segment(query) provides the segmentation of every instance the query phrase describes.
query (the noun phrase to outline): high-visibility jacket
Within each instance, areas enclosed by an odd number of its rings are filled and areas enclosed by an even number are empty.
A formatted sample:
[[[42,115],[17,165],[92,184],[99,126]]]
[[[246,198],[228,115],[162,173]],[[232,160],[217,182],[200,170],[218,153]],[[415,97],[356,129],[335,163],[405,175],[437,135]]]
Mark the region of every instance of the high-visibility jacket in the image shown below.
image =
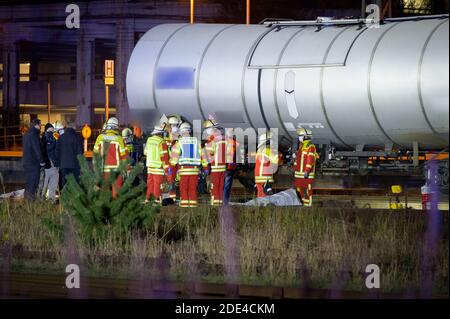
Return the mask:
[[[198,175],[199,169],[201,165],[206,166],[207,162],[202,158],[201,153],[201,146],[197,138],[193,137],[180,137],[173,147],[172,150],[172,155],[170,161],[170,165],[174,166],[178,164],[180,167],[178,171],[180,176],[187,175]]]
[[[93,149],[94,153],[100,154],[102,159],[103,171],[106,172],[111,172],[112,170],[116,170],[119,166],[121,161],[126,160],[128,155],[128,152],[126,147],[122,136],[117,132],[113,130],[108,130],[98,136]],[[110,148],[106,149],[108,142]]]
[[[318,156],[315,145],[311,141],[307,140],[302,142],[302,145],[298,148],[296,159],[294,163],[295,178],[304,178],[305,173],[308,173],[308,178],[312,180],[315,176],[315,170],[316,160]]]
[[[147,173],[158,175],[164,175],[169,166],[168,148],[164,138],[157,135],[153,135],[147,139],[146,145],[144,149],[144,155],[146,155],[146,159]]]
[[[226,152],[227,171],[228,170],[235,170],[237,166],[237,149],[239,145],[235,139],[227,137]]]
[[[227,170],[235,170],[237,166],[237,158],[236,153],[237,155],[237,149],[239,145],[239,144],[234,138],[228,137],[227,138],[227,148],[226,152],[227,162]]]
[[[165,140],[169,150],[170,151],[171,149],[175,144],[179,137],[179,134],[170,133]]]
[[[276,171],[278,167],[278,152],[272,149],[268,146],[261,146],[257,151],[256,155],[255,176],[255,183],[263,183],[268,182],[273,183],[274,181],[273,176]]]
[[[204,154],[205,162],[211,165],[211,172],[225,172],[227,168],[227,160],[229,157],[227,154],[227,141],[221,133],[216,135],[211,135],[207,142],[206,142],[204,150]]]

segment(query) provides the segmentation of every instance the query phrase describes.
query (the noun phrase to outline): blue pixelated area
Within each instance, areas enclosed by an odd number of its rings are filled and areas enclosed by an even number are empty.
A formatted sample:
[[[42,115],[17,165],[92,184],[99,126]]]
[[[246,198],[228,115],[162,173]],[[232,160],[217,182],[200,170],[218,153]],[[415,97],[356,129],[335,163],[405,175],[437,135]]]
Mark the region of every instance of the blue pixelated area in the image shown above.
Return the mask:
[[[195,85],[195,69],[190,67],[161,67],[157,69],[156,76],[156,89],[194,89]]]
[[[188,159],[200,159],[200,155],[197,149],[195,144],[191,143],[181,144],[182,149],[181,152],[181,158]]]

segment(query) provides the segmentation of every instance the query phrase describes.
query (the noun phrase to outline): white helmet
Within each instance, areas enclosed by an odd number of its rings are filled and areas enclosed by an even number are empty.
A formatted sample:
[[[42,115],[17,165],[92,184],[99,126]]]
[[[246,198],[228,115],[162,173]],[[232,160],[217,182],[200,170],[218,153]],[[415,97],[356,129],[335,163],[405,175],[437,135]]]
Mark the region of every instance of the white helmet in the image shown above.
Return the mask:
[[[273,138],[273,134],[272,132],[269,132],[265,133],[259,136],[259,146],[263,146],[262,145],[267,143],[267,141],[271,140]]]
[[[119,126],[119,122],[117,118],[116,117],[112,117],[108,119],[106,123],[107,127],[114,129],[115,128],[116,130]]]
[[[155,135],[156,134],[161,134],[166,133],[166,129],[167,125],[165,123],[161,123],[161,124],[156,125],[153,130],[151,134]]]
[[[132,136],[133,134],[132,130],[131,129],[127,127],[128,128],[125,128],[123,129],[121,134],[123,138],[128,138]]]
[[[186,132],[190,133],[192,132],[192,128],[190,124],[186,122],[185,122],[180,125],[180,133],[182,133]]]
[[[173,125],[179,125],[181,121],[178,116],[174,115],[170,115],[172,116],[169,116],[168,120],[168,124]]]
[[[64,127],[61,122],[57,121],[53,124],[53,126],[55,131],[57,132],[63,129],[64,129]]]

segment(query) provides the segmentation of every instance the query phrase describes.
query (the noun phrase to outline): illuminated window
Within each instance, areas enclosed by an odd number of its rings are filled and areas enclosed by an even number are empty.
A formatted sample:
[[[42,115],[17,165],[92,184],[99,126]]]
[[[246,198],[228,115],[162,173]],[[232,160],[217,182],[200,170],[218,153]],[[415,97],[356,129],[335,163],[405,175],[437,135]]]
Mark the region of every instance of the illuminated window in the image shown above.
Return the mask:
[[[432,6],[431,0],[403,0],[403,4],[404,12],[410,14],[427,14],[431,13],[431,4]]]
[[[26,82],[30,81],[30,63],[20,63],[20,82]]]

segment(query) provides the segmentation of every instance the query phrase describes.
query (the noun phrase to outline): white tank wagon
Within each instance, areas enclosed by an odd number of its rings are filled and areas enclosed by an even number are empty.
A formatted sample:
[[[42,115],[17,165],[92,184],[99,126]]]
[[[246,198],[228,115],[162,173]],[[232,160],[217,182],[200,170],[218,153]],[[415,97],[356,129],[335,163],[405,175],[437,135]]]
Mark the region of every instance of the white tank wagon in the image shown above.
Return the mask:
[[[295,129],[299,126],[312,128],[316,144],[335,145],[337,149],[358,151],[384,148],[413,149],[413,144],[423,149],[445,149],[449,143],[449,27],[448,15],[440,16],[385,20],[381,25],[373,25],[364,20],[339,20],[324,22],[273,22],[261,25],[185,24],[163,24],[150,29],[137,43],[130,60],[127,75],[127,96],[132,114],[180,114],[189,120],[203,119],[212,114],[226,127],[278,128],[282,144],[288,144],[296,138]]]

